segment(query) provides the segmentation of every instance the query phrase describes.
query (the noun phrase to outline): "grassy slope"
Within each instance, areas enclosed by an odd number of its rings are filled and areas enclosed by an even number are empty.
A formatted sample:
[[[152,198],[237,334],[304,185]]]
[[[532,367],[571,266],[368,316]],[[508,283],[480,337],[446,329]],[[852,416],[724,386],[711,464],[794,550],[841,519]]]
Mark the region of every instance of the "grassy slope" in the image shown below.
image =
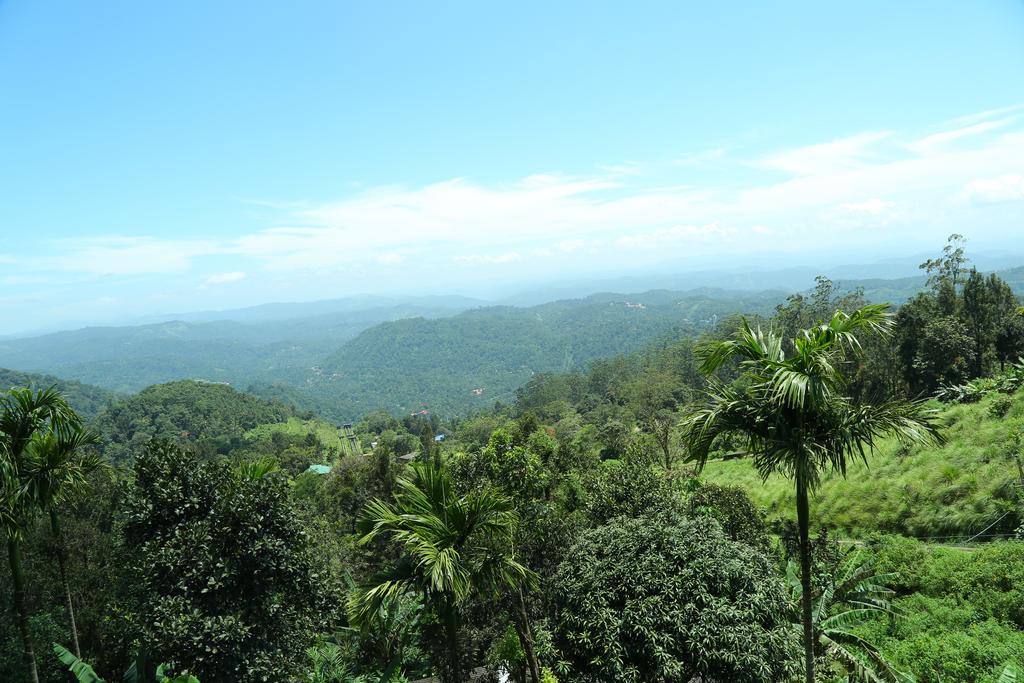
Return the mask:
[[[292,416],[285,422],[261,424],[246,432],[243,437],[248,440],[262,442],[270,442],[272,433],[282,433],[288,436],[303,437],[313,432],[325,447],[341,451],[343,446],[337,427],[327,422],[318,419],[304,420]]]
[[[1016,425],[1024,425],[1024,392],[1016,393],[1009,413],[1003,418],[992,417],[987,410],[997,396],[991,394],[977,404],[942,407],[941,416],[948,442],[941,446],[916,446],[903,455],[897,443],[887,439],[865,465],[858,463],[851,467],[845,479],[833,475],[824,480],[812,505],[813,524],[824,524],[856,534],[877,530],[919,537],[969,536],[981,531],[1014,507],[1017,473],[1008,432]],[[763,483],[748,461],[710,462],[705,473],[709,481],[735,484],[747,489],[755,502],[767,510],[770,519],[794,518],[795,498],[790,482],[777,476]],[[1016,513],[1012,512],[987,533],[1011,532],[1018,522]]]

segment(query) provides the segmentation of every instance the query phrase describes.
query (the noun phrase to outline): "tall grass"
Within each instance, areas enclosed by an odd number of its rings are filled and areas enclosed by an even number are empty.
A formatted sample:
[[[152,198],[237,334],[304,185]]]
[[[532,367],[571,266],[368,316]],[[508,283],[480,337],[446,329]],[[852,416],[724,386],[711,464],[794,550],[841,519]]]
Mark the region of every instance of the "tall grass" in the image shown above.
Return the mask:
[[[853,535],[881,531],[934,540],[956,540],[975,535],[994,523],[978,541],[1013,532],[1021,522],[1018,501],[1018,470],[1013,458],[1014,446],[1009,434],[1014,426],[1024,425],[1024,390],[1011,397],[1012,404],[1002,418],[988,408],[1003,395],[991,394],[976,404],[944,406],[937,403],[947,441],[945,445],[902,448],[894,441],[885,441],[866,464],[851,466],[846,477],[828,476],[823,482],[812,502],[813,523],[835,527]],[[795,509],[795,492],[790,481],[774,476],[763,482],[746,460],[709,462],[704,475],[710,482],[739,485],[747,490],[756,504],[765,509],[770,520],[791,519]]]

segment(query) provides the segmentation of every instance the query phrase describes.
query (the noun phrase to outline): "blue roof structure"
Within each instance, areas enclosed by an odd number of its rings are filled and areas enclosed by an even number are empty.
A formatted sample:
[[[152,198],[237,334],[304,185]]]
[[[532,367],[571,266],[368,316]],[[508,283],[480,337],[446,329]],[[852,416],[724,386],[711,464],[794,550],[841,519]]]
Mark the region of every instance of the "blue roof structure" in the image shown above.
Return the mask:
[[[324,475],[330,473],[332,468],[328,465],[316,464],[312,464],[307,468],[306,472],[311,473]]]

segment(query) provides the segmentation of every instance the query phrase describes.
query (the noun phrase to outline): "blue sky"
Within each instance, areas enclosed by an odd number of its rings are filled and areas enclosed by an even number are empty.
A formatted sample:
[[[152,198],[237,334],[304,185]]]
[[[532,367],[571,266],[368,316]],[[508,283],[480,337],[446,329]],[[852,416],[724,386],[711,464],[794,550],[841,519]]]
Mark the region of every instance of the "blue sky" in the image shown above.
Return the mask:
[[[541,280],[629,271],[832,258],[859,262],[938,249],[950,231],[965,232],[977,248],[1013,249],[1024,228],[1024,1],[969,2],[751,3],[95,2],[4,0],[0,13],[0,332],[150,314],[377,292],[454,292],[482,296]]]

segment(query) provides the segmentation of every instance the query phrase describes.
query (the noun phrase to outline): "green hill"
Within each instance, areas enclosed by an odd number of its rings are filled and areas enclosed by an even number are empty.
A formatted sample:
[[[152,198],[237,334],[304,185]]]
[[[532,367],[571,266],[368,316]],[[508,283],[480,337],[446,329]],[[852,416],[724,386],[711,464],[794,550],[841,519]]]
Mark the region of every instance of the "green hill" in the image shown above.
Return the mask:
[[[515,390],[537,373],[582,368],[595,359],[638,350],[660,338],[694,336],[714,325],[721,317],[737,312],[767,312],[784,297],[778,292],[747,294],[701,289],[691,292],[654,291],[636,295],[600,294],[583,299],[554,302],[528,308],[494,307],[475,309],[450,318],[401,320],[372,327],[338,349],[296,391],[277,394],[336,418],[352,418],[378,408],[401,414],[426,409],[451,416],[494,405],[495,401],[512,402]],[[262,388],[260,395],[273,395],[273,388]]]
[[[0,390],[5,390],[10,388],[27,386],[38,389],[56,386],[76,411],[85,418],[93,418],[120,396],[116,393],[96,386],[72,380],[65,380],[49,375],[16,371],[0,367]]]
[[[182,441],[217,450],[234,439],[241,439],[246,432],[259,425],[286,421],[296,413],[289,407],[239,392],[227,385],[185,380],[152,386],[135,395],[115,403],[100,414],[96,422],[106,440],[105,453],[115,462],[127,459],[132,451],[156,437]]]
[[[1020,475],[1015,457],[1017,447],[1010,436],[1013,429],[1024,427],[1024,391],[1016,392],[1005,415],[1000,416],[995,404],[1004,396],[993,392],[976,404],[943,406],[940,415],[948,442],[940,446],[920,446],[904,449],[891,440],[885,442],[868,463],[851,466],[846,478],[831,476],[824,480],[811,506],[814,524],[833,526],[858,535],[873,531],[893,532],[933,540],[968,537],[983,532],[983,539],[1013,532],[1021,522],[1017,498]],[[796,499],[789,481],[773,476],[763,483],[748,461],[742,460],[709,463],[705,472],[708,481],[745,487],[757,504],[764,507],[772,519],[793,519]]]
[[[463,310],[471,300],[429,298],[402,304],[370,301],[338,310],[295,303],[295,314],[289,317],[275,305],[266,315],[278,316],[266,320],[254,311],[224,312],[244,317],[244,322],[226,319],[186,321],[180,320],[133,326],[93,327],[24,338],[0,339],[0,364],[29,372],[47,372],[121,392],[134,392],[152,384],[190,378],[226,382],[242,386],[255,382],[299,383],[320,360],[360,332],[379,323],[414,316],[439,316]]]

